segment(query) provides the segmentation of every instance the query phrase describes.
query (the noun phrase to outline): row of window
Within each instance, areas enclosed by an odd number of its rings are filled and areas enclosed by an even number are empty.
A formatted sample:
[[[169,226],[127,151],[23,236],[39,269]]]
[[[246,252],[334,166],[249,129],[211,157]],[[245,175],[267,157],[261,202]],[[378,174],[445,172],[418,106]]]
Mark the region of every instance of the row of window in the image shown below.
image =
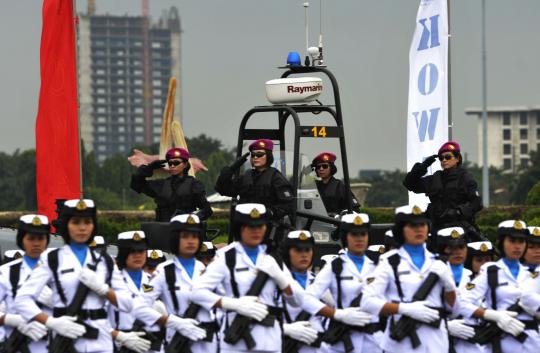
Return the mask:
[[[503,161],[503,167],[506,171],[507,170],[513,169],[512,160],[511,158],[504,158]],[[526,168],[524,167],[528,167],[529,163],[529,159],[527,158],[521,158],[519,162],[519,167]]]
[[[519,124],[522,125],[528,125],[529,121],[529,112],[520,112],[519,115]],[[502,116],[503,118],[503,125],[506,126],[510,126],[511,124],[511,113],[509,112],[504,112]],[[536,124],[540,126],[540,112],[535,112],[536,118]]]
[[[94,129],[98,133],[105,133],[110,132],[115,134],[118,133],[124,133],[128,131],[131,130],[131,132],[139,133],[143,133],[145,129],[144,128],[143,126],[133,126],[129,129],[125,126],[119,125],[121,126],[115,126],[99,125]],[[153,134],[154,133],[161,133],[161,126],[159,125],[154,125],[152,129]]]
[[[523,129],[519,129],[519,135],[521,140],[526,140],[528,139],[528,135],[529,129],[525,128],[521,128]],[[503,129],[503,140],[508,141],[512,139],[512,130],[510,129]],[[536,128],[536,137],[539,141],[540,139],[540,128]]]

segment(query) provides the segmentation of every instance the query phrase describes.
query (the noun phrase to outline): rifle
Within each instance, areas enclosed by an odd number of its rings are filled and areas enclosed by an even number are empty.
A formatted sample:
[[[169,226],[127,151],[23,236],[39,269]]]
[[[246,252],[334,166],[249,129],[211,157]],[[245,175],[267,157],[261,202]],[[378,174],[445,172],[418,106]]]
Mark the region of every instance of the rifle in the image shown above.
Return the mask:
[[[75,340],[56,333],[49,346],[49,353],[78,353],[75,348]],[[66,309],[65,316],[77,316],[78,313],[90,291],[91,290],[80,281],[72,301]],[[77,320],[76,322],[85,326],[87,330],[87,332],[84,337],[91,338],[97,338],[99,333],[98,330],[85,324],[84,322]],[[95,265],[87,265],[93,270],[95,270],[103,254],[102,255]]]
[[[29,349],[28,344],[30,343],[30,339],[16,328],[14,328],[9,337],[5,342],[5,349],[1,352],[8,353],[14,353],[18,352],[23,353],[31,353]]]
[[[416,332],[417,329],[420,324],[426,324],[407,316],[402,316],[391,328],[390,333],[390,337],[398,342],[402,341],[405,337],[409,337],[413,348],[416,348],[421,345],[419,338]],[[435,273],[431,272],[414,294],[412,298],[412,302],[425,300],[439,279],[439,276]],[[440,319],[428,324],[438,329],[441,320]]]
[[[323,341],[333,345],[342,340],[345,350],[348,353],[354,350],[354,346],[352,343],[350,335],[351,334],[351,330],[356,328],[361,331],[361,327],[351,326],[333,319],[332,319],[326,332],[323,334],[322,339]],[[361,292],[356,298],[354,298],[349,307],[359,307],[362,296]]]
[[[176,332],[171,341],[165,349],[165,353],[191,353],[191,340],[182,335],[180,332]],[[189,318],[194,319],[197,315],[201,307],[198,304],[190,303],[183,316],[185,318]]]
[[[484,345],[491,343],[496,339],[500,339],[501,335],[506,334],[495,322],[490,322],[479,327],[475,330],[475,334],[470,340],[470,342],[476,343]],[[510,336],[512,337],[521,343],[522,343],[526,340],[528,336],[523,332],[516,336]],[[517,302],[506,309],[508,311],[514,311],[520,313],[522,310]]]
[[[299,350],[304,343],[294,339],[290,337],[284,336],[283,341],[283,346],[282,353],[298,353]],[[303,311],[297,316],[295,321],[307,321],[311,318],[311,314],[305,311]],[[312,347],[319,348],[321,344],[322,338],[322,334],[319,333],[317,340],[310,345]]]
[[[229,327],[224,332],[224,341],[230,344],[235,344],[242,339],[245,341],[247,349],[252,350],[256,344],[250,332],[249,325],[254,321],[250,318],[237,314]],[[269,278],[267,274],[262,271],[259,271],[255,279],[247,293],[244,295],[249,296],[258,296]],[[266,326],[270,326],[274,324],[275,316],[269,315],[262,321],[256,323]]]

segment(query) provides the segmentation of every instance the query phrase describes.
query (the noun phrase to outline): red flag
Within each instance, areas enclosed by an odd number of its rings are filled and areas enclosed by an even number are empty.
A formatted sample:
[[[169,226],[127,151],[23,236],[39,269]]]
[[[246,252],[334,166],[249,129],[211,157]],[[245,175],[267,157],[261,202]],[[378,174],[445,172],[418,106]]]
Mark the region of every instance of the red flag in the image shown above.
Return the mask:
[[[40,52],[41,84],[38,112],[36,124],[36,170],[38,211],[51,219],[55,219],[55,200],[79,198],[81,194],[79,158],[76,63],[75,30],[72,0],[44,0],[42,11],[43,23]]]

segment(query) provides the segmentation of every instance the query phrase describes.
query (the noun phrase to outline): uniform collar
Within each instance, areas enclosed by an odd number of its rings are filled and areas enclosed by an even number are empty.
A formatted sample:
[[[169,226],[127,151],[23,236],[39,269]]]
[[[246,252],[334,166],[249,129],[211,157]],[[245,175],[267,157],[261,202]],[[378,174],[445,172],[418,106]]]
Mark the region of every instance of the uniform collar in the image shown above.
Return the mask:
[[[235,248],[237,252],[239,252],[243,259],[246,264],[251,268],[256,267],[256,265],[260,263],[266,254],[267,245],[262,244],[259,245],[259,254],[258,254],[256,263],[254,265],[253,263],[245,251],[244,247],[243,246],[240,242],[235,242],[234,248]]]
[[[514,278],[509,269],[506,265],[502,258],[495,262],[495,263],[498,267],[504,271],[506,275],[511,281],[516,282],[520,282],[525,279],[526,279],[529,272],[526,267],[519,263],[519,272],[517,278]]]
[[[424,250],[425,260],[422,268],[418,270],[422,273],[428,271],[431,265],[435,258],[435,255],[428,251],[424,243]],[[409,264],[411,267],[417,269],[416,264],[415,266],[408,252],[402,247],[400,247],[397,251],[401,258],[405,259]]]

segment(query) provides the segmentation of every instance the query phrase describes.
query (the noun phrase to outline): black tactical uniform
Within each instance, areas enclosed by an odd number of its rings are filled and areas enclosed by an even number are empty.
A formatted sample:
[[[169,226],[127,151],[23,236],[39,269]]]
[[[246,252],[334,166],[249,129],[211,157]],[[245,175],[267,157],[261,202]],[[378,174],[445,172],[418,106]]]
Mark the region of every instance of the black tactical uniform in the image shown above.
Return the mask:
[[[350,190],[341,180],[337,179],[332,176],[327,183],[320,181],[316,181],[316,185],[319,193],[325,206],[326,210],[329,215],[335,215],[344,210],[349,210],[349,198],[352,202],[351,206],[353,211],[359,212],[360,206],[358,202]]]
[[[260,172],[255,169],[246,171],[243,175],[236,177],[234,173],[235,169],[231,167],[224,167],[219,176],[215,186],[216,191],[225,196],[235,197],[239,196],[239,203],[259,203],[264,204],[266,208],[270,210],[272,215],[272,220],[280,220],[285,216],[292,212],[294,197],[293,199],[292,187],[286,178],[275,168],[269,167]]]
[[[461,226],[467,229],[474,225],[475,214],[482,209],[482,203],[476,182],[468,172],[460,166],[447,170],[437,171],[432,175],[423,177],[427,172],[427,166],[417,162],[406,176],[403,182],[404,186],[409,190],[416,193],[424,193],[429,197],[430,201],[427,212],[432,222],[435,229],[440,229],[451,225]]]
[[[193,177],[185,174],[171,176],[165,179],[146,180],[147,175],[138,170],[132,175],[131,184],[131,188],[139,193],[143,193],[148,196],[153,198],[156,204],[156,221],[165,222],[169,222],[172,217],[177,214],[196,213],[202,220],[206,220],[211,216],[213,212],[209,203],[206,198],[206,193],[203,184]]]

